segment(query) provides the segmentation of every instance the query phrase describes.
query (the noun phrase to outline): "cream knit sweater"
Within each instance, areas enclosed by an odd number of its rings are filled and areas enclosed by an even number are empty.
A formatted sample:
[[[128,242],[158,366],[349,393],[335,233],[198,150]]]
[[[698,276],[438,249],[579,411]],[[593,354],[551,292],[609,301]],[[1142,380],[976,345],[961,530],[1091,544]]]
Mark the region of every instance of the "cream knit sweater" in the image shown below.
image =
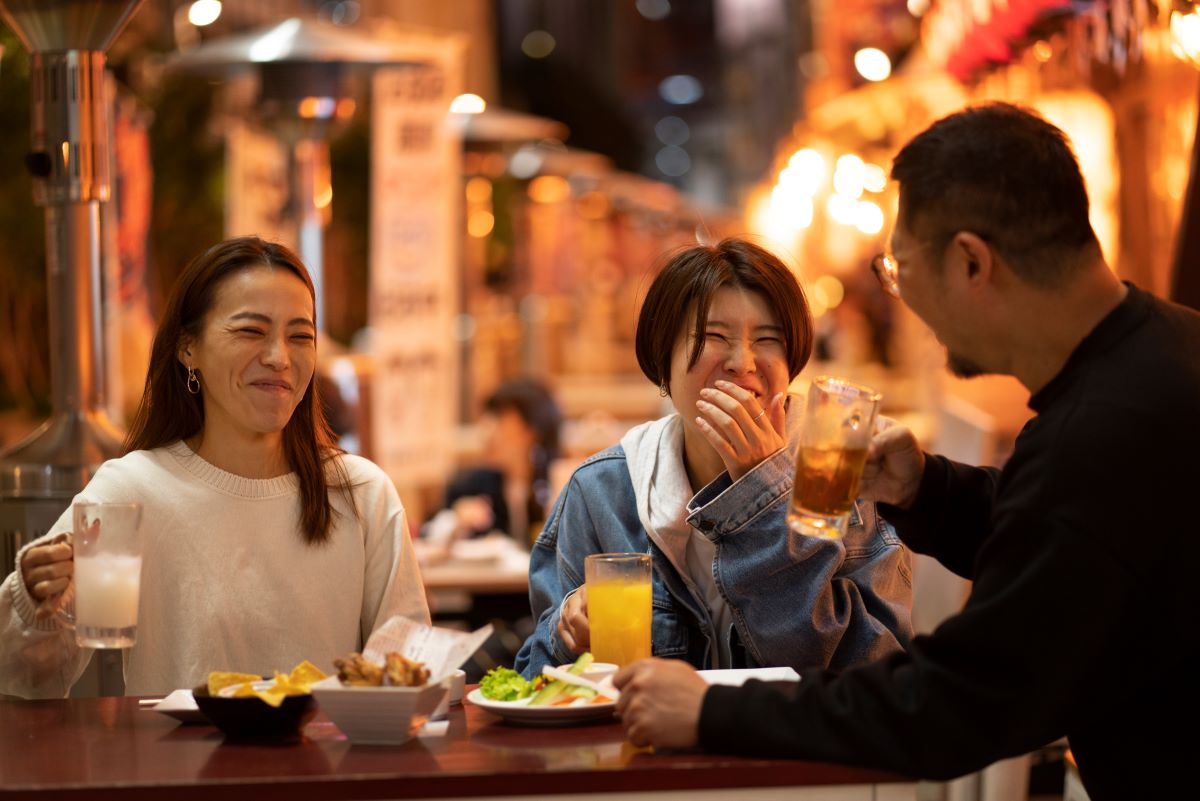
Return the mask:
[[[304,543],[299,532],[298,484],[294,474],[266,480],[245,479],[212,466],[182,444],[132,453],[104,464],[76,500],[143,502],[143,566],[136,645],[123,654],[128,695],[160,694],[202,683],[210,670],[230,670],[270,675],[274,670],[287,671],[304,658],[330,672],[333,658],[361,648],[370,633],[394,614],[429,623],[429,613],[401,502],[391,480],[371,461],[351,455],[342,457],[353,488],[358,519],[339,491],[330,492],[336,513],[328,543],[316,547]],[[27,697],[63,697],[85,668],[92,651],[76,647],[72,633],[55,618],[39,622],[18,569],[0,585],[0,692]],[[71,510],[67,509],[43,540],[71,529]]]

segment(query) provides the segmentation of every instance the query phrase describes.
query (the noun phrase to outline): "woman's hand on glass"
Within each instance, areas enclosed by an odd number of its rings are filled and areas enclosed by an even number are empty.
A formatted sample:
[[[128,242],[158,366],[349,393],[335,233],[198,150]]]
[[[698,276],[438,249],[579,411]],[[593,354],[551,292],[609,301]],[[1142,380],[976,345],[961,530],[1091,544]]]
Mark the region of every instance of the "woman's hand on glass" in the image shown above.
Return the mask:
[[[751,392],[730,382],[716,381],[716,388],[705,388],[700,391],[701,398],[697,402],[697,427],[720,456],[731,478],[735,481],[785,445],[785,393],[776,394],[764,406]]]
[[[557,628],[558,635],[569,652],[577,656],[590,648],[590,629],[587,614],[587,589],[585,584],[567,598],[562,607]]]
[[[27,590],[38,606],[36,613],[37,619],[45,619],[55,614],[61,602],[63,595],[70,585],[74,573],[73,548],[66,536],[62,536],[54,541],[27,549],[21,560],[21,575]]]

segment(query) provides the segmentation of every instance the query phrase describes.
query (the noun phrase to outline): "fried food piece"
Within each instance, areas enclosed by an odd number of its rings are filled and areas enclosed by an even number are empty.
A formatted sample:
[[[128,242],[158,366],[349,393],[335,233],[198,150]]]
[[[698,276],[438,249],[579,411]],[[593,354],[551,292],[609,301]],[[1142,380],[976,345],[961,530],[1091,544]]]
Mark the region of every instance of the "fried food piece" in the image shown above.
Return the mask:
[[[425,685],[430,676],[430,672],[423,663],[411,660],[396,652],[390,652],[385,655],[386,663],[385,672],[390,686],[416,687]]]
[[[338,658],[334,660],[334,664],[338,671],[338,677],[342,684],[353,686],[379,686],[383,683],[384,673],[380,666],[368,660],[358,653],[353,653],[347,658]]]

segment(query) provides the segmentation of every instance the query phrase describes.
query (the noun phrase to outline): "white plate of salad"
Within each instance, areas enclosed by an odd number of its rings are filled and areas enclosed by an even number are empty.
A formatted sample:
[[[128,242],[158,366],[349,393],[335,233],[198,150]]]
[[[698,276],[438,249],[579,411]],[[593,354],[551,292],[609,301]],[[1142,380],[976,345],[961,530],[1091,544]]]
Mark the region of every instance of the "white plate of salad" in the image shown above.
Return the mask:
[[[521,725],[538,726],[562,726],[610,719],[616,707],[616,701],[587,688],[542,676],[530,681],[509,668],[496,668],[483,677],[480,686],[467,695],[467,700],[497,715],[507,722]],[[563,667],[576,675],[587,675],[592,663],[591,653],[584,653],[574,665]]]

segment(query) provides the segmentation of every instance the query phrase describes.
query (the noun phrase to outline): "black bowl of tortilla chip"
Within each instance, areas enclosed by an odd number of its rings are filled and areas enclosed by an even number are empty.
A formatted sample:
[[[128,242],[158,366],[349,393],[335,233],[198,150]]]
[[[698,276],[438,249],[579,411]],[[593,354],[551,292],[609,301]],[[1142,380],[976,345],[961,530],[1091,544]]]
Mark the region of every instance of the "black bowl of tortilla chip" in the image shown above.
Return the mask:
[[[215,696],[210,694],[206,685],[194,687],[192,693],[199,710],[230,739],[243,740],[292,740],[300,738],[303,727],[316,715],[317,705],[311,694],[285,696],[278,706],[273,706],[256,696],[238,697]]]

